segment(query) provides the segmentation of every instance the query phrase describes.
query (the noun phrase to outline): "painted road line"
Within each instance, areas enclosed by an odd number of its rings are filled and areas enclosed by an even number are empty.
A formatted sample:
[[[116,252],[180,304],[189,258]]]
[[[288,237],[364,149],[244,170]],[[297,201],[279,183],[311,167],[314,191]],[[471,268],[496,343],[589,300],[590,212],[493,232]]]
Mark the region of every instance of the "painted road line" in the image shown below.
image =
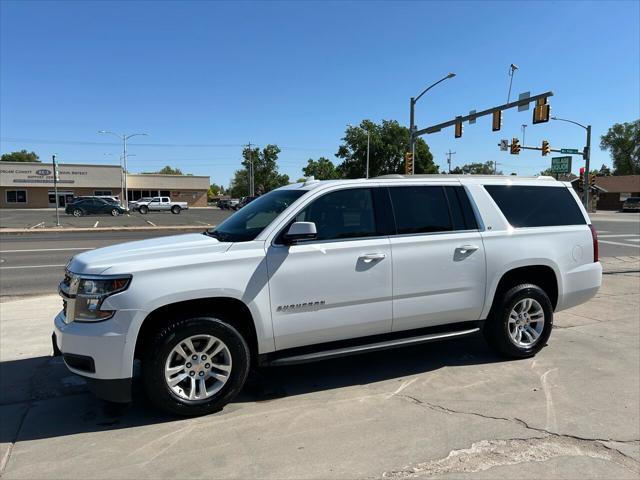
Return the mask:
[[[93,227],[96,228],[98,226],[99,222],[100,221],[96,221]]]
[[[157,225],[152,222],[148,220],[145,220],[147,224],[148,223],[150,225],[155,227]]]
[[[211,226],[211,224],[199,221],[197,221],[195,222],[205,226]]]
[[[633,237],[640,237],[640,234],[631,233],[623,234],[599,235],[601,234],[598,231],[598,237],[601,238],[614,238]]]
[[[640,248],[640,245],[636,245],[632,244],[617,242],[602,240],[599,239],[598,242],[600,243],[614,245],[632,248]]]
[[[11,253],[18,253],[41,252],[65,251],[93,250],[96,247],[70,247],[68,248],[64,248],[42,249],[33,249],[11,250],[6,250],[0,251],[0,254]]]
[[[60,267],[64,267],[67,265],[65,264],[61,264],[57,265],[43,265],[23,266],[16,266],[0,267],[0,270],[16,269],[20,269],[41,268],[47,268]]]
[[[41,222],[37,224],[30,227],[29,228],[29,229],[33,229],[44,225],[45,222]]]

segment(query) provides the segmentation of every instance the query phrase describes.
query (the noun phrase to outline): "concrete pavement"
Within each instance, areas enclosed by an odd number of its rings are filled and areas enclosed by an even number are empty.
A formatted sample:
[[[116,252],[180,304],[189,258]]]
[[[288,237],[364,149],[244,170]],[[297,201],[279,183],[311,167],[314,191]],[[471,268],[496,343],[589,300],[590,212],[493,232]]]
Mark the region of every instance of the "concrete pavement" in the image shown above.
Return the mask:
[[[534,359],[507,362],[494,355],[479,337],[305,365],[270,369],[252,377],[240,398],[216,415],[193,419],[178,419],[165,416],[152,409],[139,392],[133,405],[119,412],[90,396],[80,378],[70,375],[58,359],[49,358],[51,321],[61,302],[54,296],[0,303],[1,473],[3,478],[493,478],[637,478],[640,474],[640,277],[639,273],[607,274],[598,296],[588,303],[556,315],[555,328],[548,346]]]

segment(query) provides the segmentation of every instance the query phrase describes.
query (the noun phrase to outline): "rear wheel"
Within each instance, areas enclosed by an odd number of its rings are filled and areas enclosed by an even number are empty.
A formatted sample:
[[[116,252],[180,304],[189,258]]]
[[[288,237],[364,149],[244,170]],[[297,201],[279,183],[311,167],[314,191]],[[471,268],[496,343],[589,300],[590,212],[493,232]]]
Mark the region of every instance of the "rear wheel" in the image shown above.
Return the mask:
[[[170,413],[188,416],[209,414],[220,410],[240,392],[248,374],[250,359],[249,347],[244,339],[236,329],[221,319],[209,317],[196,317],[175,320],[157,334],[145,351],[143,358],[143,381],[147,395],[158,407]]]
[[[171,208],[171,212],[174,214],[179,214],[181,211],[181,207],[177,205],[175,205]]]
[[[147,214],[149,210],[147,206],[146,205],[142,205],[141,207],[140,205],[139,212],[142,214]]]
[[[111,215],[115,217],[116,216],[120,215],[120,214],[119,210],[114,208],[115,209],[112,209],[110,213],[111,213]]]
[[[545,346],[551,332],[553,321],[553,307],[545,291],[533,284],[522,284],[513,287],[504,293],[501,298],[497,298],[485,325],[484,334],[487,341],[493,348],[503,355],[514,358],[523,358],[532,357]]]

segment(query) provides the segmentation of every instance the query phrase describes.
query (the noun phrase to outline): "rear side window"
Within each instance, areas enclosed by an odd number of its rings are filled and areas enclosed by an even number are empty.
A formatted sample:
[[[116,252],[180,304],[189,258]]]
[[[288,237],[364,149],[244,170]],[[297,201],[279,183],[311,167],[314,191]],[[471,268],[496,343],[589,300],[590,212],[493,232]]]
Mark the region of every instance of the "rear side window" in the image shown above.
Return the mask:
[[[426,233],[431,232],[449,231],[453,230],[451,216],[443,186],[408,186],[406,187],[390,187],[389,190],[396,222],[398,234]]]
[[[463,186],[445,186],[445,190],[451,210],[452,217],[454,225],[454,230],[477,230],[478,228],[477,221],[467,194]]]
[[[583,214],[569,191],[566,187],[533,186],[495,185],[485,185],[486,190],[496,203],[511,225],[516,228],[570,225],[581,225],[586,224]]]

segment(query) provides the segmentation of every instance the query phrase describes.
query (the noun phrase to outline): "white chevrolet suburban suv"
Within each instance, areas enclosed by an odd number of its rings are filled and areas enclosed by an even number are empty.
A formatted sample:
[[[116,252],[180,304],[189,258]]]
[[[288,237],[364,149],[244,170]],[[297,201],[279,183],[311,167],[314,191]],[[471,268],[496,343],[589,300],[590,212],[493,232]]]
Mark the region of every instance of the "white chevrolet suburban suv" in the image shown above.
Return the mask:
[[[126,243],[82,253],[71,258],[59,290],[65,306],[55,319],[54,354],[62,354],[70,371],[85,377],[93,393],[109,401],[130,402],[134,362],[141,360],[141,379],[149,399],[166,411],[189,416],[218,411],[241,390],[251,366],[292,364],[482,333],[491,347],[509,358],[533,357],[549,341],[554,313],[589,300],[600,287],[602,273],[595,230],[570,185],[548,177],[394,176],[366,180],[308,181],[277,189],[260,197],[210,231]]]

